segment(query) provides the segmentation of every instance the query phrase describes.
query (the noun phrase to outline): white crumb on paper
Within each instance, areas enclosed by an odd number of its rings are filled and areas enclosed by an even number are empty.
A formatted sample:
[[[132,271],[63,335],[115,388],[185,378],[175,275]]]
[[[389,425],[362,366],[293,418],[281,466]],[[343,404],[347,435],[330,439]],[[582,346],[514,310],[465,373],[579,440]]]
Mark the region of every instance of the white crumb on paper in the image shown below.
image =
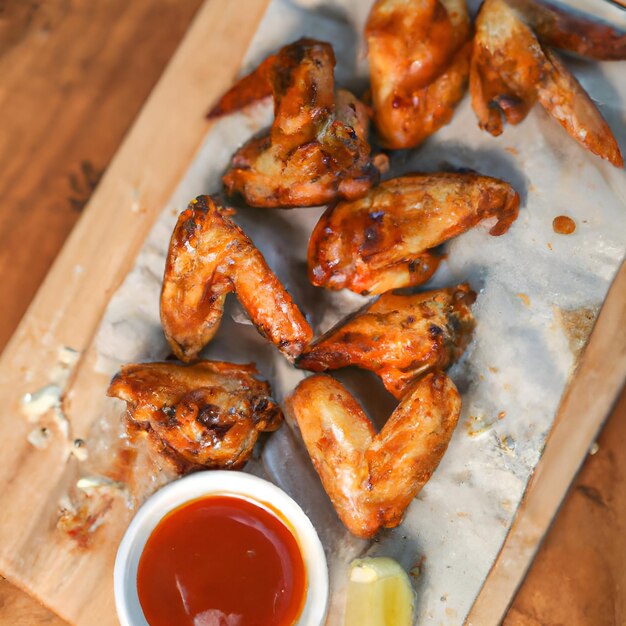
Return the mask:
[[[44,449],[48,447],[50,439],[50,434],[49,430],[43,427],[37,427],[30,432],[27,436],[27,441],[37,449]]]
[[[328,625],[340,625],[349,560],[362,554],[395,556],[407,570],[417,571],[417,624],[455,625],[463,622],[503,542],[529,478],[539,458],[575,359],[559,313],[597,309],[626,250],[626,175],[578,146],[537,105],[523,123],[494,138],[480,131],[466,95],[451,123],[417,150],[393,153],[388,177],[402,173],[466,167],[509,181],[522,195],[521,215],[504,237],[491,237],[484,223],[448,244],[448,256],[430,285],[445,286],[468,280],[479,295],[473,310],[478,322],[473,340],[461,362],[450,371],[463,396],[463,409],[457,430],[438,470],[410,507],[404,523],[372,543],[352,538],[341,526],[298,439],[286,426],[268,438],[262,453],[262,463],[251,463],[247,469],[271,479],[299,501],[319,531],[329,558],[332,594]],[[158,302],[167,245],[179,211],[197,194],[220,192],[220,177],[237,147],[271,120],[272,105],[267,102],[213,124],[197,156],[149,236],[133,270],[111,300],[98,335],[98,369],[112,375],[124,362],[161,359],[170,353],[160,328]],[[365,85],[366,63],[361,32],[371,1],[272,0],[243,64],[247,70],[276,48],[303,35],[329,40],[336,47],[338,85],[356,88]],[[239,209],[235,219],[253,239],[319,334],[367,300],[350,292],[331,293],[311,287],[306,278],[306,250],[309,234],[323,209],[283,211]],[[218,335],[203,353],[207,358],[256,363],[281,403],[303,375],[257,334],[239,305],[230,298]],[[623,149],[626,145],[626,87],[623,64],[567,61],[607,117]],[[374,377],[351,372],[352,388],[375,419],[387,416],[393,405]],[[554,233],[551,221],[563,213],[576,220],[577,230],[569,237]]]
[[[28,392],[24,394],[21,400],[20,407],[22,413],[30,423],[34,423],[38,422],[41,416],[60,404],[61,388],[56,384],[49,383],[33,392]]]

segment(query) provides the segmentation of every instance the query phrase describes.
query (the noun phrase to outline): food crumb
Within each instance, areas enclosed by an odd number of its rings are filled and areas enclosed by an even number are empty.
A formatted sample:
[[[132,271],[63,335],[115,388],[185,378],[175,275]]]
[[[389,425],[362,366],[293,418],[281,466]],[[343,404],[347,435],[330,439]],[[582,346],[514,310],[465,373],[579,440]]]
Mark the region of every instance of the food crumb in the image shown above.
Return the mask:
[[[50,383],[33,392],[29,392],[24,394],[21,400],[20,406],[22,414],[26,417],[29,422],[37,422],[45,414],[60,403],[61,389],[58,385]]]
[[[373,157],[373,165],[382,173],[386,173],[389,169],[389,157],[383,153],[379,153]]]
[[[520,292],[515,295],[522,301],[525,306],[529,308],[531,306],[531,302],[529,297],[527,294],[523,293]]]
[[[596,442],[595,442],[590,446],[589,453],[589,454],[593,456],[593,455],[597,454],[600,448],[599,444]]]
[[[73,456],[79,461],[85,461],[88,456],[88,452],[85,441],[81,439],[75,439],[72,446],[70,451]]]
[[[511,146],[507,147],[504,149],[511,154],[517,156],[519,153],[517,149]]]
[[[50,430],[44,427],[33,429],[28,435],[27,439],[29,443],[38,449],[44,449],[48,446],[50,438]]]
[[[511,454],[515,452],[516,447],[516,443],[514,437],[507,435],[500,438],[499,444],[501,449],[507,453]]]
[[[493,426],[493,420],[489,420],[485,415],[480,416],[472,416],[466,421],[465,425],[467,433],[470,437],[477,437],[489,431]]]
[[[548,249],[552,251],[553,249],[552,245],[549,241],[547,244]]]
[[[419,559],[415,565],[409,570],[409,575],[413,578],[418,578],[421,574],[423,570],[424,564],[426,557],[425,555],[421,555]]]
[[[513,504],[510,500],[506,499],[505,499],[500,502],[502,509],[508,512],[512,512],[513,508]]]
[[[506,417],[506,411],[500,411],[497,416],[499,420],[505,419],[503,418]]]

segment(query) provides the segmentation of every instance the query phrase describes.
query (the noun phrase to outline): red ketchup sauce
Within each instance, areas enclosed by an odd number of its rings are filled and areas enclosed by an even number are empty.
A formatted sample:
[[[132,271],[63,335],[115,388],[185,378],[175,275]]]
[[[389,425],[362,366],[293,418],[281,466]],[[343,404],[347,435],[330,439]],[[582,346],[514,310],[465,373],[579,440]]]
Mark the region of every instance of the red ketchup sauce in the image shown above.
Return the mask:
[[[137,579],[138,595],[146,619],[151,626],[289,626],[296,622],[303,607],[306,591],[306,575],[302,556],[296,539],[287,526],[276,516],[253,503],[233,496],[211,496],[187,503],[165,516],[149,537],[139,562]]]

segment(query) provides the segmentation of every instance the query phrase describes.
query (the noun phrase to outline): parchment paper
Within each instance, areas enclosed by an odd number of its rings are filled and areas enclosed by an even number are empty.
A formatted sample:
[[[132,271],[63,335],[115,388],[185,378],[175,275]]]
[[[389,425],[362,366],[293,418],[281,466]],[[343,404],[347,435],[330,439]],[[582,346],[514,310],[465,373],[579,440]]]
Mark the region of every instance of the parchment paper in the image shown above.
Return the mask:
[[[293,496],[310,515],[324,543],[330,566],[332,595],[328,624],[341,624],[346,569],[351,559],[362,554],[394,556],[412,573],[417,595],[418,624],[461,624],[498,553],[542,448],[576,357],[626,249],[626,175],[582,149],[537,105],[521,126],[508,128],[498,139],[480,131],[466,95],[452,122],[416,150],[393,153],[390,176],[412,171],[431,171],[465,167],[509,181],[522,195],[521,214],[506,236],[489,237],[487,222],[447,244],[448,257],[428,287],[451,285],[468,280],[479,296],[473,310],[477,320],[475,335],[462,361],[449,371],[464,396],[460,422],[440,467],[410,507],[403,525],[370,543],[350,537],[337,518],[297,436],[287,425],[266,439],[248,470],[271,479]],[[209,127],[204,144],[148,238],[133,270],[111,301],[98,335],[99,369],[112,375],[122,363],[159,359],[170,353],[159,324],[158,301],[167,245],[178,214],[195,195],[221,191],[220,177],[237,147],[272,120],[270,102],[226,118]],[[336,83],[360,91],[366,84],[367,71],[362,32],[371,1],[273,0],[247,53],[243,70],[248,70],[269,53],[303,35],[331,41],[337,56]],[[239,209],[236,217],[307,316],[318,334],[367,300],[348,292],[331,293],[313,287],[307,282],[305,258],[309,233],[324,208],[290,210]],[[240,362],[254,361],[269,380],[279,402],[306,373],[294,369],[254,329],[232,296],[217,337],[204,352],[205,357]],[[569,58],[567,62],[605,114],[622,147],[626,149],[626,64],[594,63]],[[373,375],[349,369],[337,374],[363,403],[373,420],[380,426],[396,404]],[[569,214],[578,224],[575,233],[566,237],[552,232],[553,217]],[[112,400],[101,428],[112,430],[123,405]],[[603,7],[614,22],[624,17]]]

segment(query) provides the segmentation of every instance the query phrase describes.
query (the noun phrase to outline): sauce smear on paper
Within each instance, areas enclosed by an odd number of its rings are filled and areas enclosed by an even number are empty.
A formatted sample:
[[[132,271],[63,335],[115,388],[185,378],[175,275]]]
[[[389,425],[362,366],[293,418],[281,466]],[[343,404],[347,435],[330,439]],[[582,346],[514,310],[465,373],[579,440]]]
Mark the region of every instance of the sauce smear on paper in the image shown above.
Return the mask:
[[[139,599],[145,616],[150,626],[207,626],[216,624],[227,626],[290,626],[295,623],[303,607],[306,590],[306,578],[303,560],[297,541],[287,526],[276,516],[257,505],[240,498],[228,496],[212,496],[190,502],[169,513],[150,535],[139,562],[137,581]]]
[[[560,234],[566,235],[570,234],[574,232],[576,228],[576,224],[574,220],[567,216],[561,215],[554,218],[553,223],[553,229],[555,233]]]

